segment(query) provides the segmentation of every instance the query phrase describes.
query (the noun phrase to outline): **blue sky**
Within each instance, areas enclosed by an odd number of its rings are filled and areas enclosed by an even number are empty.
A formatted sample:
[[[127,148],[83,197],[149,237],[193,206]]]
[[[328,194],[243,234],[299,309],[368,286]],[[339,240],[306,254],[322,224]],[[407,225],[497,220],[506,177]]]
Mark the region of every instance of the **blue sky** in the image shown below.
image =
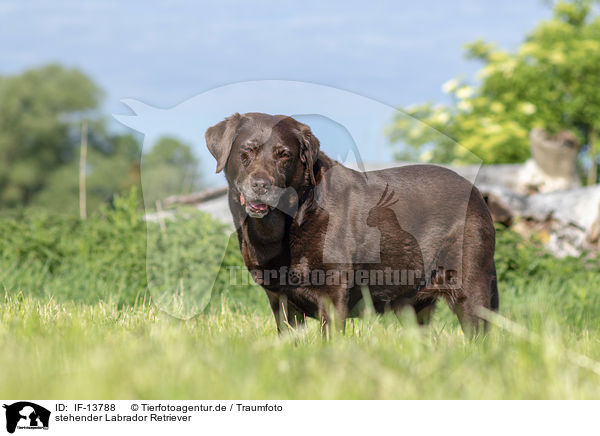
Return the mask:
[[[160,107],[172,106],[200,92],[234,82],[257,79],[279,79],[309,81],[345,89],[393,105],[404,105],[431,99],[444,98],[439,88],[444,81],[460,73],[472,74],[478,66],[463,59],[461,47],[465,42],[482,37],[508,48],[515,47],[530,28],[549,14],[547,6],[540,0],[508,1],[504,2],[465,0],[448,1],[438,0],[382,2],[335,2],[312,1],[303,2],[223,1],[214,3],[169,1],[158,2],[86,1],[43,2],[6,0],[0,3],[0,73],[11,73],[49,61],[57,61],[82,68],[96,79],[107,92],[106,106],[112,111],[120,109],[120,98],[132,97]]]
[[[130,113],[120,100],[124,98],[133,98],[160,108],[169,108],[209,89],[241,81],[272,79],[305,81],[340,88],[393,106],[413,104],[427,100],[445,101],[440,85],[461,73],[471,78],[480,65],[462,58],[462,44],[481,37],[509,49],[517,46],[527,31],[551,12],[542,0],[508,1],[504,2],[464,0],[450,2],[439,0],[380,2],[307,2],[223,1],[214,3],[169,1],[156,2],[90,1],[38,2],[5,0],[0,3],[0,74],[14,73],[52,60],[81,68],[95,79],[106,91],[104,106],[108,113]]]

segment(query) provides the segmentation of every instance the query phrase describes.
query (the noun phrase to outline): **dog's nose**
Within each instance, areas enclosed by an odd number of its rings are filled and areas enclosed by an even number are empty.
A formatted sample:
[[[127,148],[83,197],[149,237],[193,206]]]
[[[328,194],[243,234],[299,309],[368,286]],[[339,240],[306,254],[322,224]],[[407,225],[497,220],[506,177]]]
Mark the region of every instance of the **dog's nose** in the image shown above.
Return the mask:
[[[253,179],[251,184],[252,188],[255,193],[260,195],[262,194],[266,194],[271,187],[272,185],[271,181],[265,178],[257,178]]]

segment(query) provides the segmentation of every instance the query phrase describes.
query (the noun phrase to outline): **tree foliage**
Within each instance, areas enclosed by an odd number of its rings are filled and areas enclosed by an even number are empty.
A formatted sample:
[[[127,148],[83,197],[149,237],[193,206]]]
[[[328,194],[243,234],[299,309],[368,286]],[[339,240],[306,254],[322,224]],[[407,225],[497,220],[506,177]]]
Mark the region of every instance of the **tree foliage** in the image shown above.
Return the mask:
[[[595,14],[590,1],[560,2],[554,5],[552,18],[542,22],[529,34],[515,52],[504,51],[491,44],[481,40],[466,45],[466,57],[481,61],[484,66],[478,73],[479,83],[473,86],[461,78],[455,78],[444,84],[443,89],[453,97],[453,103],[449,105],[422,104],[406,109],[407,113],[444,134],[432,134],[431,130],[405,117],[399,117],[390,128],[390,136],[393,141],[402,141],[408,145],[408,149],[398,153],[399,157],[419,157],[424,160],[461,163],[473,161],[473,157],[465,148],[487,163],[521,162],[529,157],[528,133],[532,127],[541,127],[552,132],[564,129],[572,131],[591,152],[595,161],[594,141],[600,125],[600,17]]]
[[[75,144],[79,141],[73,130],[73,119],[76,114],[97,108],[101,94],[100,90],[91,80],[78,70],[64,68],[58,65],[49,65],[44,67],[27,71],[19,75],[0,77],[0,204],[5,207],[29,204],[35,195],[45,187],[52,172],[57,168],[73,159],[75,152]]]
[[[111,201],[116,194],[126,192],[133,186],[139,187],[140,181],[139,165],[141,149],[140,142],[131,134],[113,135],[104,132],[100,134],[103,128],[96,126],[91,130],[90,139],[90,147],[88,151],[86,170],[86,184],[87,206],[88,211],[95,211],[102,204]],[[32,201],[31,205],[45,209],[69,213],[77,213],[79,205],[79,155],[50,173],[45,186]]]
[[[147,206],[153,206],[157,200],[161,200],[171,195],[188,194],[200,188],[201,184],[201,176],[199,172],[199,161],[194,155],[191,147],[172,137],[161,137],[152,147],[150,151],[142,157],[142,182],[144,201]]]
[[[108,129],[106,120],[98,110],[103,92],[95,82],[79,70],[52,64],[14,75],[0,77],[0,208],[36,207],[58,212],[77,213],[79,205],[79,165],[81,141],[81,123],[84,118],[88,120],[88,150],[85,171],[88,212],[95,210],[102,204],[140,184],[141,145],[139,139],[130,134],[114,134]],[[146,157],[149,188],[158,199],[170,194],[188,192],[199,187],[198,161],[194,157],[190,147],[172,138],[162,138]]]

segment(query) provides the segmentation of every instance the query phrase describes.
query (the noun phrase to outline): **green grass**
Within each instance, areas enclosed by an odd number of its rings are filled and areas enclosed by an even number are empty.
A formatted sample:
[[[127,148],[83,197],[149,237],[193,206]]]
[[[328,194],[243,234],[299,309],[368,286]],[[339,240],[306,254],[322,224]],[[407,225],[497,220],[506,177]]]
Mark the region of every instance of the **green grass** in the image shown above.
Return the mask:
[[[87,305],[6,297],[0,306],[2,317],[0,336],[3,352],[0,358],[0,394],[6,398],[208,398],[283,399],[322,398],[335,399],[400,398],[600,398],[600,375],[575,365],[566,356],[565,349],[571,349],[600,360],[599,330],[561,324],[556,308],[542,301],[539,295],[514,311],[507,307],[508,316],[531,312],[536,314],[530,321],[520,319],[543,337],[541,343],[534,344],[494,328],[484,339],[467,342],[447,310],[442,310],[428,329],[418,329],[410,319],[397,320],[390,316],[349,321],[346,334],[323,341],[314,322],[301,334],[279,338],[267,309],[250,312],[233,312],[225,304],[222,310],[184,321],[169,317],[150,305],[122,308],[102,303]],[[539,323],[541,309],[546,314],[544,323]]]
[[[572,359],[575,352],[600,362],[600,271],[597,260],[569,259],[557,260],[544,253],[535,241],[525,241],[509,231],[499,231],[497,252],[502,314],[530,331],[530,338],[518,336],[493,326],[487,336],[467,341],[450,311],[441,303],[429,328],[416,327],[412,314],[377,316],[348,320],[345,334],[322,340],[317,321],[309,321],[307,329],[279,338],[263,292],[257,286],[230,286],[224,273],[219,275],[209,304],[196,316],[186,321],[171,317],[152,304],[145,274],[146,228],[124,198],[115,210],[107,210],[84,223],[63,218],[14,216],[0,218],[0,368],[0,396],[7,398],[162,398],[309,399],[525,398],[529,399],[600,398],[600,374]],[[196,250],[209,250],[204,244],[223,229],[203,216],[193,217],[187,223],[169,224],[163,236],[174,242],[162,248],[171,252],[161,267],[171,272],[176,256],[188,258]],[[234,244],[227,249],[223,265],[238,265],[241,261]],[[192,280],[205,269],[180,272]]]

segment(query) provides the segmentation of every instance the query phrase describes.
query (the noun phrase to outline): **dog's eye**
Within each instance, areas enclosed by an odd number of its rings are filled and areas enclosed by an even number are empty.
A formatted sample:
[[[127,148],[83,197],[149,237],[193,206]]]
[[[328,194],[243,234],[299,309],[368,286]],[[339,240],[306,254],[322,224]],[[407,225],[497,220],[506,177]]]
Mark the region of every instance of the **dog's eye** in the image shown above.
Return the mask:
[[[290,157],[291,155],[288,150],[282,149],[284,150],[279,150],[277,153],[278,157],[282,159],[286,159]]]
[[[242,147],[240,150],[240,156],[242,164],[245,166],[249,165],[252,160],[253,160],[254,150],[252,147]]]

